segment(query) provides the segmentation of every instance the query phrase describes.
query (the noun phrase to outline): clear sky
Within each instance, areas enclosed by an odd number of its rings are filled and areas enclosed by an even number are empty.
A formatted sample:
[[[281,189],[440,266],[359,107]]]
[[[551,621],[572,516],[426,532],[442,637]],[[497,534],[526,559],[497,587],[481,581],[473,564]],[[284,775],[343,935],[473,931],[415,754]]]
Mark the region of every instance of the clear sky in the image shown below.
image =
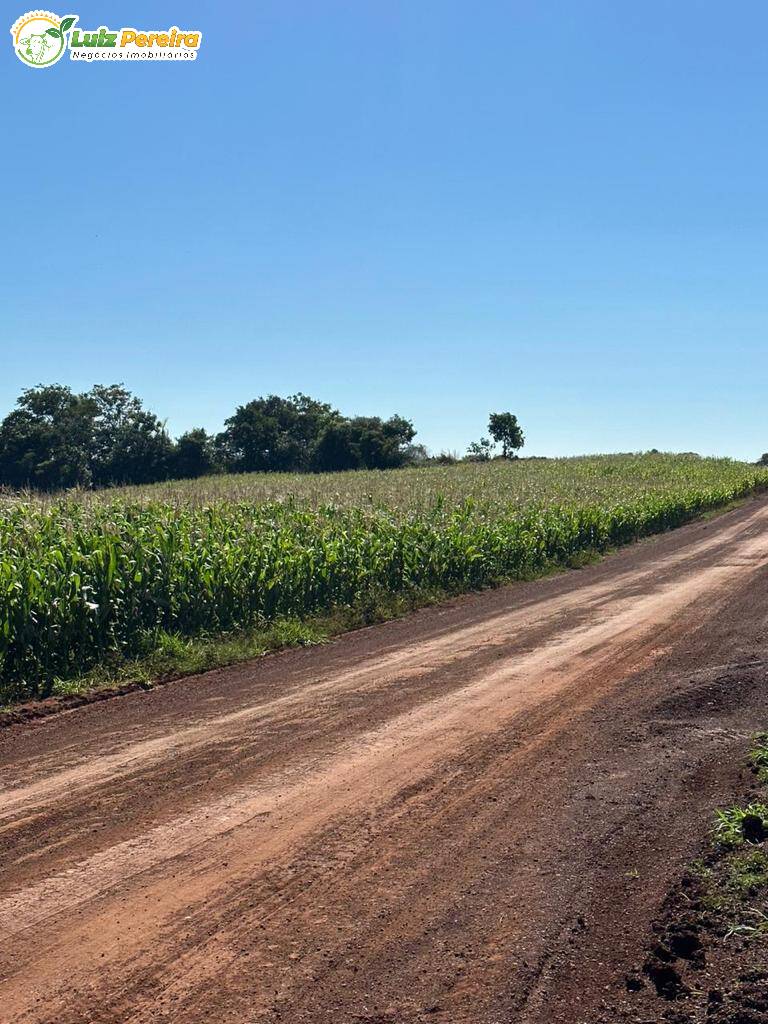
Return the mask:
[[[524,455],[661,448],[755,458],[768,447],[768,9],[763,0],[618,3],[608,0],[459,3],[451,0],[260,0],[224,3],[113,2],[53,9],[78,15],[81,27],[194,28],[204,33],[197,63],[81,64],[64,59],[48,70],[30,70],[15,58],[8,29],[24,8],[9,8],[0,71],[5,123],[0,179],[5,205],[0,252],[0,413],[8,412],[22,387],[57,380],[75,388],[123,380],[178,433],[197,424],[217,430],[234,407],[260,394],[304,391],[349,413],[406,414],[430,448],[462,449],[485,430],[489,410],[516,411],[529,438]]]

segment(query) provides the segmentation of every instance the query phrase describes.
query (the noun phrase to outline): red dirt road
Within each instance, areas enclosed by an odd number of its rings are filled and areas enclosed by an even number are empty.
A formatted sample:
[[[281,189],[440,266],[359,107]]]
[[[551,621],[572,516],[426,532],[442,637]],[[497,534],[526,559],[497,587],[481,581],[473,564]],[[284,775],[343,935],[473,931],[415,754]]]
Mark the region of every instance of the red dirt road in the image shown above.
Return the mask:
[[[760,499],[714,519],[641,543],[580,571],[477,595],[344,637],[326,647],[283,654],[3,730],[0,736],[0,1022],[6,1024],[73,1024],[238,1022],[413,1024],[592,1021],[638,955],[647,926],[675,874],[695,850],[714,805],[730,798],[748,735],[768,722],[768,502]]]

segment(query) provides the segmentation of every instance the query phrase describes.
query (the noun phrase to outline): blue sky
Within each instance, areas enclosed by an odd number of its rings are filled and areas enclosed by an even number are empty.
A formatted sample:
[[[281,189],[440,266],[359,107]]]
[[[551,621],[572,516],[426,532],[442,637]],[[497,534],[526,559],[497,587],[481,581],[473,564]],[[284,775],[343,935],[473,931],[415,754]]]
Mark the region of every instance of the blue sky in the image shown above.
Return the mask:
[[[430,448],[462,449],[485,430],[489,410],[512,409],[528,434],[525,455],[662,448],[752,458],[768,449],[768,7],[748,0],[730,8],[714,2],[468,2],[396,0],[229,3],[73,3],[81,27],[194,28],[204,33],[196,64],[59,64],[47,70],[28,70],[13,55],[8,27],[24,9],[9,11],[0,75],[6,115],[0,179],[5,205],[0,274],[0,413],[6,413],[23,387],[56,380],[84,389],[94,382],[124,381],[178,433],[197,424],[216,430],[235,406],[259,394],[305,391],[347,412],[408,415]]]

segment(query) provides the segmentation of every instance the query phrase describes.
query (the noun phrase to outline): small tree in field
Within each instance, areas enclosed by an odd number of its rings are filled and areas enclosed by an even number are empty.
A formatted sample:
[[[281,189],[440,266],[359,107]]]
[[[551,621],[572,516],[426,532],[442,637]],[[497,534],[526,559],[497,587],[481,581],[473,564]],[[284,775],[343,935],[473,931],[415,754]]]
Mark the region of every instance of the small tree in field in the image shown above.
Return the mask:
[[[487,438],[481,437],[479,441],[470,443],[467,449],[467,455],[466,457],[468,461],[481,462],[489,461],[491,459],[493,447],[492,442]]]
[[[502,444],[502,454],[504,458],[516,457],[516,451],[524,445],[524,435],[516,416],[507,411],[500,413],[492,413],[489,418],[489,431],[495,442]]]
[[[757,466],[768,466],[768,453],[764,453],[757,461]]]

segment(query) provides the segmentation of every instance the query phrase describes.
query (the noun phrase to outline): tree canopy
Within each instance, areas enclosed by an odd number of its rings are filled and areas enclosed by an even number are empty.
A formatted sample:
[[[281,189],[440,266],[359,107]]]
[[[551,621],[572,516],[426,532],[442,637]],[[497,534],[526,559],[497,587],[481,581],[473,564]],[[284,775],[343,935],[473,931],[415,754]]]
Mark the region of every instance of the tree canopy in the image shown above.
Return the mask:
[[[43,490],[147,483],[174,478],[192,478],[215,472],[282,471],[328,471],[362,468],[393,468],[405,464],[424,451],[411,445],[416,432],[411,422],[397,414],[385,420],[378,417],[345,417],[330,405],[300,393],[284,398],[274,395],[257,398],[237,408],[216,437],[199,428],[189,430],[173,442],[161,420],[121,384],[97,385],[80,395],[64,385],[52,384],[24,390],[12,412],[0,423],[0,484],[16,488],[30,487]]]
[[[201,427],[190,429],[173,441],[163,421],[122,384],[96,385],[80,394],[63,384],[53,383],[23,390],[14,408],[0,423],[0,486],[52,491],[78,487],[105,487],[124,484],[143,484],[176,478],[194,478],[218,472],[329,472],[360,469],[390,469],[408,465],[454,462],[457,457],[446,452],[431,458],[423,445],[413,444],[416,431],[411,421],[396,413],[385,420],[378,416],[344,416],[335,407],[299,392],[284,398],[273,394],[256,398],[236,408],[219,434],[213,435]],[[516,416],[509,412],[491,413],[488,428],[493,441],[501,444],[503,458],[515,458],[525,439]],[[493,458],[494,444],[488,437],[468,445],[467,460],[484,462]]]
[[[46,490],[83,486],[101,486],[120,483],[141,483],[164,478],[171,469],[174,447],[161,421],[152,413],[143,408],[141,401],[120,385],[95,386],[88,392],[77,394],[64,385],[51,384],[25,390],[17,401],[17,406],[0,424],[0,483],[14,487],[28,486]]]
[[[502,454],[504,458],[516,457],[516,451],[524,445],[524,435],[516,416],[510,412],[490,413],[488,428],[491,436],[495,442],[502,444]]]

